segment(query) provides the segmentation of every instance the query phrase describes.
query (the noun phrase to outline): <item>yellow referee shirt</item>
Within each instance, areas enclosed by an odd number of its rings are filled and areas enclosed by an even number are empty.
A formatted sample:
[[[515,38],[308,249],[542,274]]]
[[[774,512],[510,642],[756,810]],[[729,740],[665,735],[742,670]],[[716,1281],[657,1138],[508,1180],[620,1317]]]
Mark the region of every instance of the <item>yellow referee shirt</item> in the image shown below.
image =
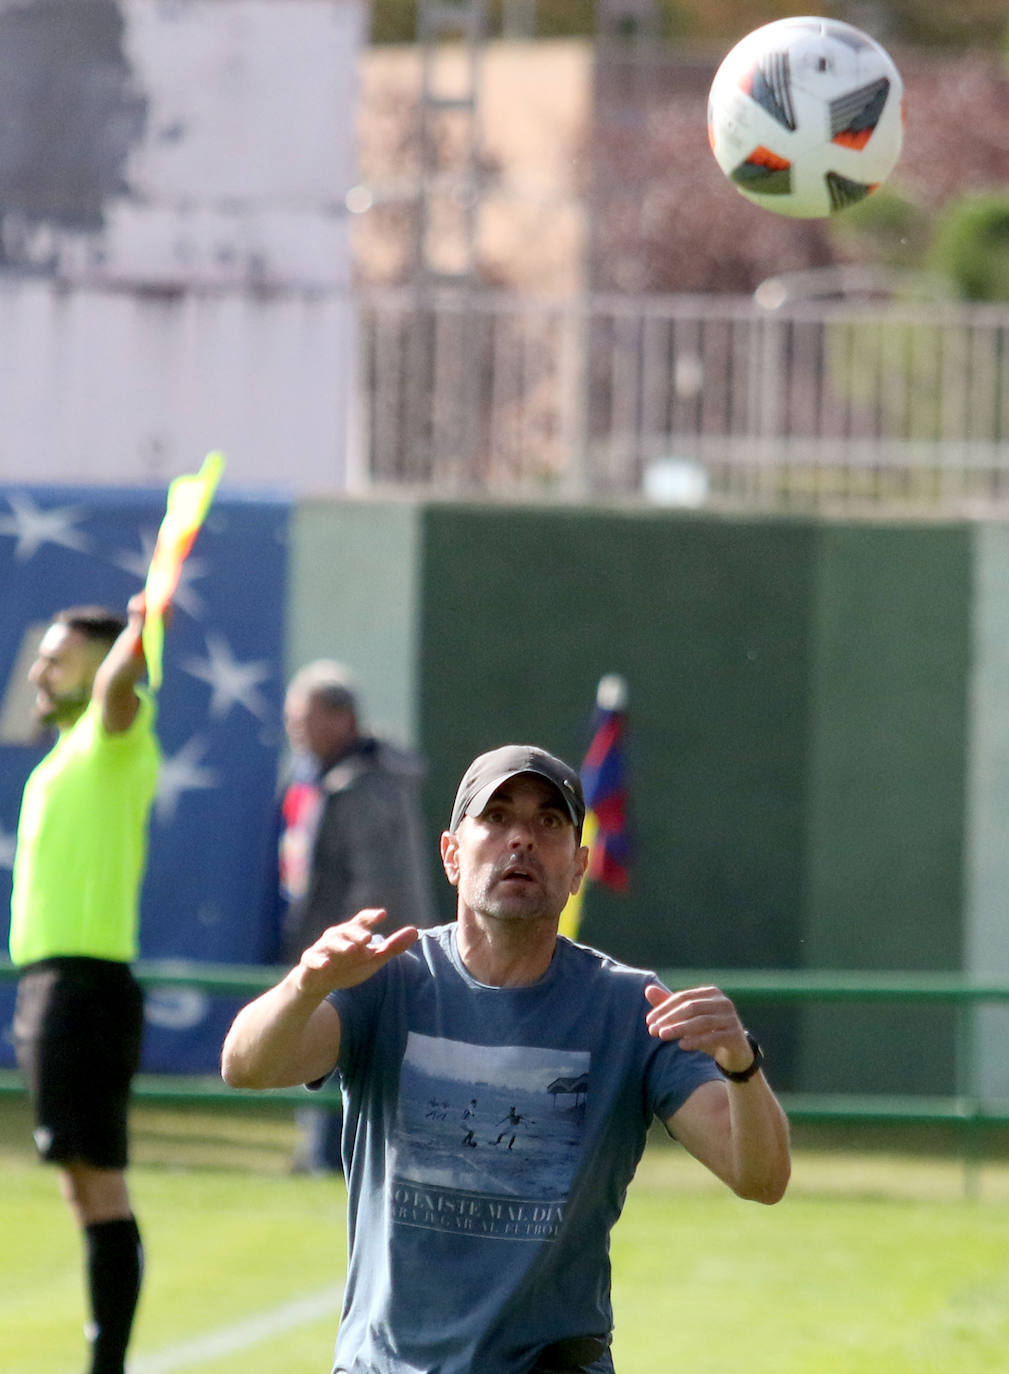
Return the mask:
[[[13,872],[10,941],[11,960],[20,966],[53,956],[87,956],[129,963],[138,953],[139,893],[146,860],[148,820],[156,786],[160,750],[154,731],[155,705],[151,696],[139,688],[140,708],[128,731],[110,735],[102,726],[100,705],[92,703],[72,728],[61,733],[57,743],[28,777],[22,799]]]

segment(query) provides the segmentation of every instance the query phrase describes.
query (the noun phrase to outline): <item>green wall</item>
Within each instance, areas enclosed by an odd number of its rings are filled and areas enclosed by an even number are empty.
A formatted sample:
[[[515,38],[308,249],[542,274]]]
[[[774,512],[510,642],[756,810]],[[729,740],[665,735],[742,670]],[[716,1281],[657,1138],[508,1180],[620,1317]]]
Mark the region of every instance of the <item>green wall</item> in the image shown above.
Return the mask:
[[[585,752],[596,685],[604,673],[619,672],[629,681],[629,765],[635,860],[628,897],[589,889],[583,937],[632,962],[663,968],[959,968],[964,954],[966,855],[980,874],[985,853],[967,850],[976,640],[972,626],[976,531],[968,525],[889,526],[794,519],[732,519],[643,508],[585,508],[393,501],[318,503],[302,508],[295,524],[291,664],[322,654],[345,659],[362,679],[374,722],[420,747],[429,764],[425,798],[434,873],[436,845],[460,774],[476,752],[509,740],[541,743],[578,764]],[[942,1092],[953,1086],[952,1031],[947,1013],[865,1006],[803,1009],[756,1004],[742,1011],[773,1048],[774,1080],[781,1087]],[[990,609],[1009,576],[1006,541],[989,553]],[[445,919],[452,915],[452,891],[437,880]],[[985,812],[988,793],[978,793],[972,810]]]
[[[818,539],[814,658],[810,686],[809,773],[802,965],[816,968],[955,969],[960,961],[969,652],[971,536],[967,526],[885,527],[873,525],[826,525]],[[953,1087],[952,1016],[946,1009],[881,1006],[842,1011],[829,1005],[814,1008],[803,1016],[800,1046],[801,1077],[831,1091],[866,1089],[910,1092]],[[926,1042],[936,1047],[927,1057],[920,1052]]]
[[[423,737],[431,760],[431,802],[446,809],[458,776],[475,753],[513,738],[542,743],[579,764],[587,746],[596,685],[604,673],[619,672],[628,680],[635,861],[633,899],[586,905],[586,935],[604,937],[611,951],[634,962],[693,965],[795,962],[797,932],[795,894],[801,868],[803,733],[781,727],[803,717],[808,648],[810,532],[797,526],[675,521],[657,514],[441,507],[427,510],[421,660]]]
[[[418,592],[422,562],[418,509],[411,504],[343,501],[305,501],[292,515],[287,655],[288,675],[315,658],[331,658],[343,662],[357,677],[369,724],[402,744],[416,742],[418,686],[416,679],[417,643],[420,622]]]

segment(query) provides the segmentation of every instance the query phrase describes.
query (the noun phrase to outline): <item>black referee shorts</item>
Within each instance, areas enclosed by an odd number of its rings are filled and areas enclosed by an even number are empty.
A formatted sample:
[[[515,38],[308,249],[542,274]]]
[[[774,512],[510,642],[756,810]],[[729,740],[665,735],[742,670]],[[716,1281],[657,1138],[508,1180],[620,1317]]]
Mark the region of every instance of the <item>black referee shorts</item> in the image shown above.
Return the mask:
[[[13,1027],[18,1064],[26,1081],[35,1111],[35,1141],[40,1156],[48,1162],[64,1163],[79,1159],[99,1168],[123,1169],[128,1161],[127,1119],[130,1084],[140,1062],[143,1025],[143,993],[127,964],[85,957],[57,957],[25,966],[19,978]]]

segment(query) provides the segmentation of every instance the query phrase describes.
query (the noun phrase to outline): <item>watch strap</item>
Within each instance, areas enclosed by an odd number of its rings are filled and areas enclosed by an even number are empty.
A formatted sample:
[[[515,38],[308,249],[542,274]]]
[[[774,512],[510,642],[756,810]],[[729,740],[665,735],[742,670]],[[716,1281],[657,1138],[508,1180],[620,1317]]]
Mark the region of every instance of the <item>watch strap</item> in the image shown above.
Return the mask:
[[[753,1035],[747,1029],[745,1033],[747,1041],[753,1053],[753,1061],[746,1069],[739,1071],[730,1071],[718,1066],[721,1073],[725,1079],[737,1083],[744,1083],[750,1080],[762,1067],[764,1060],[763,1053],[759,1044]]]

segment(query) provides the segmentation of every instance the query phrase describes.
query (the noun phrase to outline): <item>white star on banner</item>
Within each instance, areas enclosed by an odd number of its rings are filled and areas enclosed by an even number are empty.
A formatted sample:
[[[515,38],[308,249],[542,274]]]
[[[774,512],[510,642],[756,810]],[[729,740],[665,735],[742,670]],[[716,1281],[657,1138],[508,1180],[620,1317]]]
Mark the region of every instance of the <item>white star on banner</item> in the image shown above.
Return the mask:
[[[6,832],[1,826],[0,829],[0,869],[12,870],[14,861],[16,842],[16,832]]]
[[[188,557],[182,565],[177,585],[172,597],[173,604],[197,620],[203,618],[206,608],[202,599],[190,585],[195,579],[206,575],[207,562],[196,557]],[[135,576],[141,583],[145,582],[156,544],[156,534],[143,530],[140,534],[141,549],[139,553],[123,552],[113,559],[114,565]]]
[[[26,494],[8,496],[13,515],[0,515],[0,535],[13,535],[17,541],[15,556],[18,561],[28,561],[44,544],[49,543],[80,552],[88,552],[93,545],[74,525],[87,518],[88,512],[80,508],[66,507],[43,510]]]
[[[273,668],[269,661],[261,660],[243,664],[235,659],[226,640],[212,631],[207,634],[208,659],[189,659],[180,664],[184,671],[210,684],[212,691],[210,714],[215,717],[226,716],[233,705],[241,705],[259,720],[265,721],[270,713],[270,706],[257,689],[258,685],[272,676]]]
[[[185,792],[193,790],[212,790],[219,785],[220,779],[216,771],[202,766],[200,761],[207,747],[207,741],[194,735],[175,755],[163,757],[160,767],[155,805],[155,813],[159,822],[167,824],[174,820],[180,796]]]

